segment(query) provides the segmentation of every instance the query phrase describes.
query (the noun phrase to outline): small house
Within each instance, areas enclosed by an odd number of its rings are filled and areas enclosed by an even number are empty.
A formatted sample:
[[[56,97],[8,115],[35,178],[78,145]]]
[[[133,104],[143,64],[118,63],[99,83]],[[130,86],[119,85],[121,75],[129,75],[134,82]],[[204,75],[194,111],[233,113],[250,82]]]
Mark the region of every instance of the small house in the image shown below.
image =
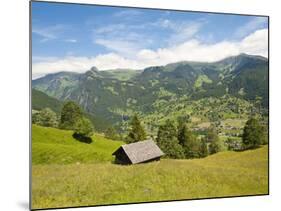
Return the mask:
[[[115,155],[115,162],[121,164],[132,164],[143,163],[153,161],[160,160],[160,157],[164,155],[164,154],[161,150],[156,144],[153,140],[144,140],[146,141],[142,141],[134,143],[123,145],[116,150],[112,155]]]

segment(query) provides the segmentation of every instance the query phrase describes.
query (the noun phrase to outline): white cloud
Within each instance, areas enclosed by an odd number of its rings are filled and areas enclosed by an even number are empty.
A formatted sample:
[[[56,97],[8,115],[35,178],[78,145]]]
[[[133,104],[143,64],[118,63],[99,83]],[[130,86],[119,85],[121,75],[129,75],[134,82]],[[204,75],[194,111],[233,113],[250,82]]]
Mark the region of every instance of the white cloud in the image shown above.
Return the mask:
[[[114,25],[110,25],[103,27],[98,28],[94,30],[93,31],[94,35],[93,36],[93,43],[96,44],[100,45],[111,51],[112,51],[126,57],[131,57],[131,55],[133,55],[138,51],[145,47],[149,46],[149,45],[152,41],[146,36],[140,33],[138,33],[132,30],[132,26],[126,26],[122,24],[112,24]],[[139,41],[142,40],[142,42]]]
[[[262,29],[255,32],[238,42],[223,41],[213,44],[205,44],[195,39],[190,40],[181,44],[168,48],[157,49],[156,51],[145,49],[141,50],[137,55],[138,61],[148,66],[153,65],[163,65],[168,63],[180,61],[184,60],[189,61],[195,61],[210,62],[217,61],[229,56],[237,55],[241,53],[245,53],[267,57],[268,49],[268,29]]]
[[[197,35],[197,34],[205,22],[204,20],[188,21],[176,21],[168,19],[163,19],[161,18],[154,21],[146,23],[137,24],[133,23],[127,24],[112,24],[104,26],[93,28],[93,43],[100,45],[113,52],[125,57],[132,58],[132,55],[136,55],[136,52],[146,48],[150,48],[155,43],[172,46],[186,41]],[[159,38],[158,30],[166,30],[166,32],[160,41]],[[144,30],[150,33],[143,33]]]
[[[172,21],[168,19],[161,19],[153,24],[156,26],[160,26],[164,28],[170,29],[173,33],[172,34],[169,38],[169,41],[167,41],[171,44],[174,44],[186,41],[190,39],[196,35],[204,24],[205,24],[205,21],[201,20],[193,21]]]
[[[104,33],[112,33],[116,32],[120,30],[124,30],[126,29],[126,25],[124,24],[109,24],[111,25],[104,26],[97,28],[96,27],[93,31],[94,33],[104,35]]]
[[[97,57],[71,57],[71,56],[60,59],[50,61],[36,62],[33,63],[33,72],[35,76],[61,71],[84,72],[94,66],[101,70],[119,68],[142,69],[149,66],[161,65],[165,65],[169,63],[181,61],[195,61],[210,62],[217,61],[229,56],[237,55],[243,53],[258,55],[267,57],[268,49],[268,29],[262,29],[254,32],[240,41],[224,41],[213,44],[205,44],[196,39],[192,39],[182,43],[166,48],[160,48],[156,50],[146,49],[141,49],[134,53],[135,57],[129,58],[116,53],[111,53],[95,56]],[[130,48],[132,46],[124,44],[126,48]],[[121,46],[125,43],[117,43]],[[111,43],[103,43],[108,45]],[[115,45],[116,48],[119,45]]]
[[[239,38],[240,38],[244,37],[248,35],[252,32],[265,26],[263,25],[267,23],[267,18],[265,17],[256,17],[254,18],[245,24],[238,28],[234,34],[234,37]]]
[[[136,69],[140,67],[137,61],[131,60],[126,59],[114,53],[99,55],[95,57],[75,57],[69,56],[62,59],[58,59],[54,61],[48,61],[33,63],[32,66],[33,79],[39,77],[37,76],[42,76],[49,73],[55,73],[61,71],[66,71],[82,73],[89,69],[93,66],[95,66],[102,70],[106,69],[123,68],[129,68]]]
[[[243,52],[250,54],[259,55],[261,55],[265,57],[268,57],[268,30],[266,29],[261,29],[263,30],[258,30],[250,35],[243,39],[240,45],[240,51]]]
[[[145,50],[140,51],[138,55],[139,60],[143,62],[148,65],[164,65],[170,63],[181,61],[195,61],[210,62],[219,60],[228,56],[239,54],[239,49],[238,44],[227,42],[221,42],[216,44],[208,45],[201,43],[197,40],[193,39],[193,40],[188,41],[176,46],[169,48],[158,49],[157,51],[153,51]]]
[[[127,9],[120,11],[113,14],[113,17],[119,17],[132,18],[132,16],[138,16],[142,14],[143,13],[139,10],[129,9],[125,10]]]
[[[75,39],[66,39],[63,41],[71,43],[76,43],[78,41]]]
[[[145,46],[145,44],[142,44],[138,43],[139,38],[134,38],[130,39],[131,35],[129,34],[128,33],[127,39],[118,38],[110,40],[108,39],[97,39],[94,41],[95,43],[103,46],[109,50],[110,50],[123,56],[128,57],[132,57],[135,53],[136,52],[142,49],[143,46]],[[149,42],[148,39],[147,42]]]
[[[183,42],[188,40],[195,36],[199,31],[202,26],[202,23],[198,22],[194,22],[194,23],[183,24],[182,26],[176,28],[174,33],[173,34],[169,39],[170,44],[173,44]]]
[[[34,62],[38,62],[36,63],[41,62],[48,62],[55,61],[59,59],[58,57],[53,57],[39,56],[32,56],[32,61]]]
[[[57,25],[41,28],[34,27],[32,30],[32,33],[36,34],[42,37],[41,42],[45,42],[50,40],[57,39],[59,34],[60,34],[64,31],[66,27],[64,25],[58,24]]]

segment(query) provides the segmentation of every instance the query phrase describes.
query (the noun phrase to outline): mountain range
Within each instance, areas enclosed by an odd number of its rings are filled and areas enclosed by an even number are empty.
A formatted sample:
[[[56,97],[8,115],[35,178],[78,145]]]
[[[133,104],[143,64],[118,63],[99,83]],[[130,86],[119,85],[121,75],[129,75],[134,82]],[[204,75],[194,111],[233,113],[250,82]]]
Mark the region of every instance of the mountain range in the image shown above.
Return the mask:
[[[203,62],[191,62],[185,61],[159,66],[148,67],[142,70],[136,70],[124,69],[100,71],[95,67],[93,67],[85,73],[61,72],[50,74],[38,79],[32,81],[32,108],[39,109],[43,107],[42,103],[44,97],[48,98],[48,102],[56,100],[61,102],[71,100],[77,102],[92,119],[95,119],[95,126],[99,129],[103,129],[104,125],[110,124],[113,125],[121,121],[126,121],[132,113],[139,113],[145,115],[154,112],[155,108],[153,105],[157,102],[161,102],[163,106],[168,105],[171,101],[175,102],[185,99],[189,102],[211,97],[216,98],[220,98],[226,95],[252,102],[259,100],[261,105],[264,109],[268,109],[268,79],[269,75],[268,66],[268,59],[263,57],[244,54],[239,54],[241,55],[229,57],[220,61],[211,63]],[[56,112],[61,106],[56,102]]]

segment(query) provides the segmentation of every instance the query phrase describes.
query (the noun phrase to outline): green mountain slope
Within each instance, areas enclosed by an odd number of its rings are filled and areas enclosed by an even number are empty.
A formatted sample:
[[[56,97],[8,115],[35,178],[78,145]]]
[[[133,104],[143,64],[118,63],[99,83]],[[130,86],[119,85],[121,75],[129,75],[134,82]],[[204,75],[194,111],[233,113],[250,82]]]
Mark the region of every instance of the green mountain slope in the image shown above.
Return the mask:
[[[48,96],[48,95],[43,92],[39,91],[35,89],[32,89],[32,109],[36,110],[40,110],[45,108],[49,108],[56,112],[57,113],[59,113],[62,107],[62,102],[61,102],[57,99],[53,97]]]
[[[134,74],[130,70],[98,71],[95,67],[83,74],[62,72],[48,75],[42,78],[32,81],[32,87],[45,93],[62,101],[69,100],[76,101],[85,111],[93,116],[97,119],[103,120],[107,124],[122,124],[128,120],[132,113],[136,112],[144,116],[158,113],[153,105],[157,104],[167,108],[172,102],[184,102],[185,106],[200,99],[213,97],[218,98],[222,98],[227,95],[245,100],[254,104],[257,99],[261,101],[264,110],[268,109],[268,59],[261,57],[242,54],[237,56],[227,58],[221,61],[212,63],[192,62],[181,62],[170,64],[163,66],[149,67]],[[155,116],[154,122],[159,122],[160,114]],[[101,129],[104,127],[98,125]]]
[[[114,69],[112,70],[100,71],[99,74],[105,78],[109,78],[116,79],[123,81],[125,81],[129,80],[138,75],[143,71],[141,70],[123,69]]]

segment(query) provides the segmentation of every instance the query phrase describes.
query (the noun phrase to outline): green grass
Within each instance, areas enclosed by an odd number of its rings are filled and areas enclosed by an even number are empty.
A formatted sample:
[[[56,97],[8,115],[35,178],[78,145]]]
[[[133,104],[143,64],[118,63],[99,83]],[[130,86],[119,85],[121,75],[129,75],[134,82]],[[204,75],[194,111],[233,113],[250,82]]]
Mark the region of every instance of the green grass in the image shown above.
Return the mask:
[[[105,77],[121,80],[119,81],[127,81],[132,78],[141,73],[141,71],[140,70],[124,69],[117,69],[113,70],[110,70],[102,71],[99,73]]]
[[[222,152],[203,159],[185,160],[173,160],[165,159],[158,162],[128,166],[115,165],[109,162],[103,163],[88,164],[50,165],[32,165],[32,208],[41,208],[96,205],[118,203],[124,203],[167,200],[219,197],[262,194],[268,194],[268,146],[257,149],[241,152]]]
[[[53,128],[41,127],[42,126],[32,125],[32,164],[66,164],[79,162],[80,163],[94,163],[107,161],[111,161],[113,158],[111,154],[121,145],[125,143],[118,141],[113,141],[105,138],[99,134],[95,134],[92,138],[93,142],[90,144],[83,143],[78,141],[72,137],[73,132],[71,131],[61,130]]]
[[[246,119],[226,119],[222,121],[222,125],[231,126],[241,128],[245,125]]]
[[[194,87],[197,88],[201,87],[204,82],[207,83],[212,83],[212,80],[207,77],[209,76],[205,75],[199,75],[194,84]]]

